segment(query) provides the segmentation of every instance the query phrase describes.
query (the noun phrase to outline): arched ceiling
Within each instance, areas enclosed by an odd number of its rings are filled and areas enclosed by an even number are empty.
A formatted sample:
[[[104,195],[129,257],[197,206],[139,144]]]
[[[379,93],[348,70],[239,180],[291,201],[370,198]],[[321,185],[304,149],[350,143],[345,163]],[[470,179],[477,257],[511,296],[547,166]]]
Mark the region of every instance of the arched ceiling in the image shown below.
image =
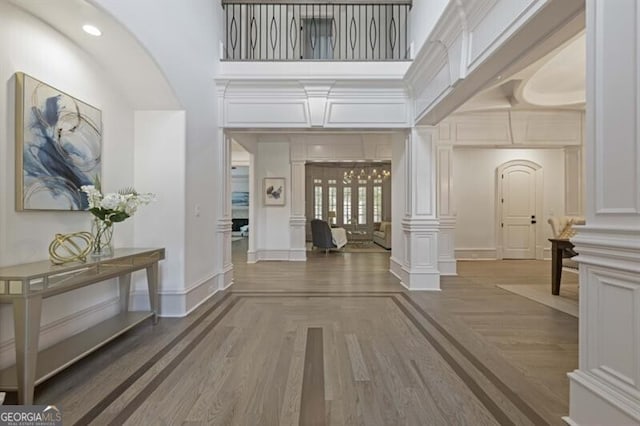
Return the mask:
[[[117,85],[132,107],[137,110],[154,110],[181,109],[180,104],[164,76],[153,59],[132,34],[111,16],[85,0],[10,0],[13,4],[40,19],[71,40],[90,55],[104,70],[110,80]],[[86,34],[82,29],[82,25],[90,23],[101,29],[103,36],[95,37]]]
[[[507,75],[501,75],[487,88],[470,99],[456,111],[463,112],[514,109],[584,109],[585,103],[585,72],[586,68],[585,35],[582,33],[569,40],[540,59],[520,70]]]

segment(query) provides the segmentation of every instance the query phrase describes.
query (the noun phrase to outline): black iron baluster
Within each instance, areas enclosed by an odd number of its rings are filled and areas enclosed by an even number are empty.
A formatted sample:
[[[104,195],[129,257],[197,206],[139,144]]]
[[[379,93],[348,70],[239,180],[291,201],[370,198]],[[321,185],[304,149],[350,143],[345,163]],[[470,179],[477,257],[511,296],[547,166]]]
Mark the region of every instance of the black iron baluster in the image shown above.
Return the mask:
[[[389,37],[388,41],[391,49],[391,53],[392,59],[395,59],[395,55],[396,35],[395,10],[394,12],[391,21],[389,24]]]
[[[282,39],[281,35],[282,23],[282,5],[276,5],[278,6],[279,18],[278,24],[279,40],[278,46],[279,50],[279,60],[282,60]]]
[[[330,35],[331,33],[330,39],[332,50],[332,59],[335,60],[337,59],[335,50],[336,46],[337,28],[335,16],[335,5],[332,5],[332,18],[330,22]]]
[[[405,14],[405,21],[404,19],[405,25],[404,43],[405,53],[405,59],[408,59],[409,56],[408,45],[408,6],[405,5],[404,16]]]

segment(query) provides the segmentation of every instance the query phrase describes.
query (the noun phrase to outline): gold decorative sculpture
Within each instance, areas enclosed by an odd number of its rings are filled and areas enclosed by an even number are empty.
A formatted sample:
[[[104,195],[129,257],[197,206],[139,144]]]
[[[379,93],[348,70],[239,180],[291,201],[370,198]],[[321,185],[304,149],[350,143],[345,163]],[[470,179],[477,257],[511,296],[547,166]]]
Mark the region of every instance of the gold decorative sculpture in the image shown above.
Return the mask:
[[[90,251],[91,251],[93,239],[90,232],[74,232],[76,233],[64,234],[56,234],[54,239],[49,246],[49,253],[51,262],[56,265],[60,265],[66,263],[78,261],[82,262],[86,262],[86,258]],[[63,250],[63,254],[59,253]]]

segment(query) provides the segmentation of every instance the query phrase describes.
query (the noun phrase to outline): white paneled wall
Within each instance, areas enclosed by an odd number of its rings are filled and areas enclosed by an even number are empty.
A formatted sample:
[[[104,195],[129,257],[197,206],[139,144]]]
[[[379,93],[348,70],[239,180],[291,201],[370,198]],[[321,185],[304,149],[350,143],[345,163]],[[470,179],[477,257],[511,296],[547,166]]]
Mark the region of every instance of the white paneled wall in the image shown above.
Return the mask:
[[[543,174],[543,217],[538,220],[540,232],[536,235],[536,245],[544,248],[544,256],[548,258],[550,245],[547,240],[551,235],[550,227],[546,223],[549,216],[565,214],[564,201],[565,197],[564,186],[564,149],[525,149],[453,148],[453,172],[455,185],[454,198],[457,214],[456,219],[455,242],[456,257],[460,259],[495,259],[498,255],[497,250],[498,246],[496,224],[497,195],[496,170],[501,164],[514,160],[529,160],[542,166]]]

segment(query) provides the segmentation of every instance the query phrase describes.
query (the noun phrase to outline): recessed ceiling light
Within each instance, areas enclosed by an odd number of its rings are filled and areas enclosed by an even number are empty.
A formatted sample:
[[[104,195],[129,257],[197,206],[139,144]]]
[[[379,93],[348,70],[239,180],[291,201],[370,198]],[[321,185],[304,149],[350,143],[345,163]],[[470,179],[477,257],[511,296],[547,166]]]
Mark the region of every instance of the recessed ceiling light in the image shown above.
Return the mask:
[[[498,75],[496,78],[498,80],[500,80],[504,77],[502,75]]]
[[[98,28],[94,26],[89,24],[85,24],[82,28],[85,32],[93,36],[100,36],[103,34],[102,33]]]

